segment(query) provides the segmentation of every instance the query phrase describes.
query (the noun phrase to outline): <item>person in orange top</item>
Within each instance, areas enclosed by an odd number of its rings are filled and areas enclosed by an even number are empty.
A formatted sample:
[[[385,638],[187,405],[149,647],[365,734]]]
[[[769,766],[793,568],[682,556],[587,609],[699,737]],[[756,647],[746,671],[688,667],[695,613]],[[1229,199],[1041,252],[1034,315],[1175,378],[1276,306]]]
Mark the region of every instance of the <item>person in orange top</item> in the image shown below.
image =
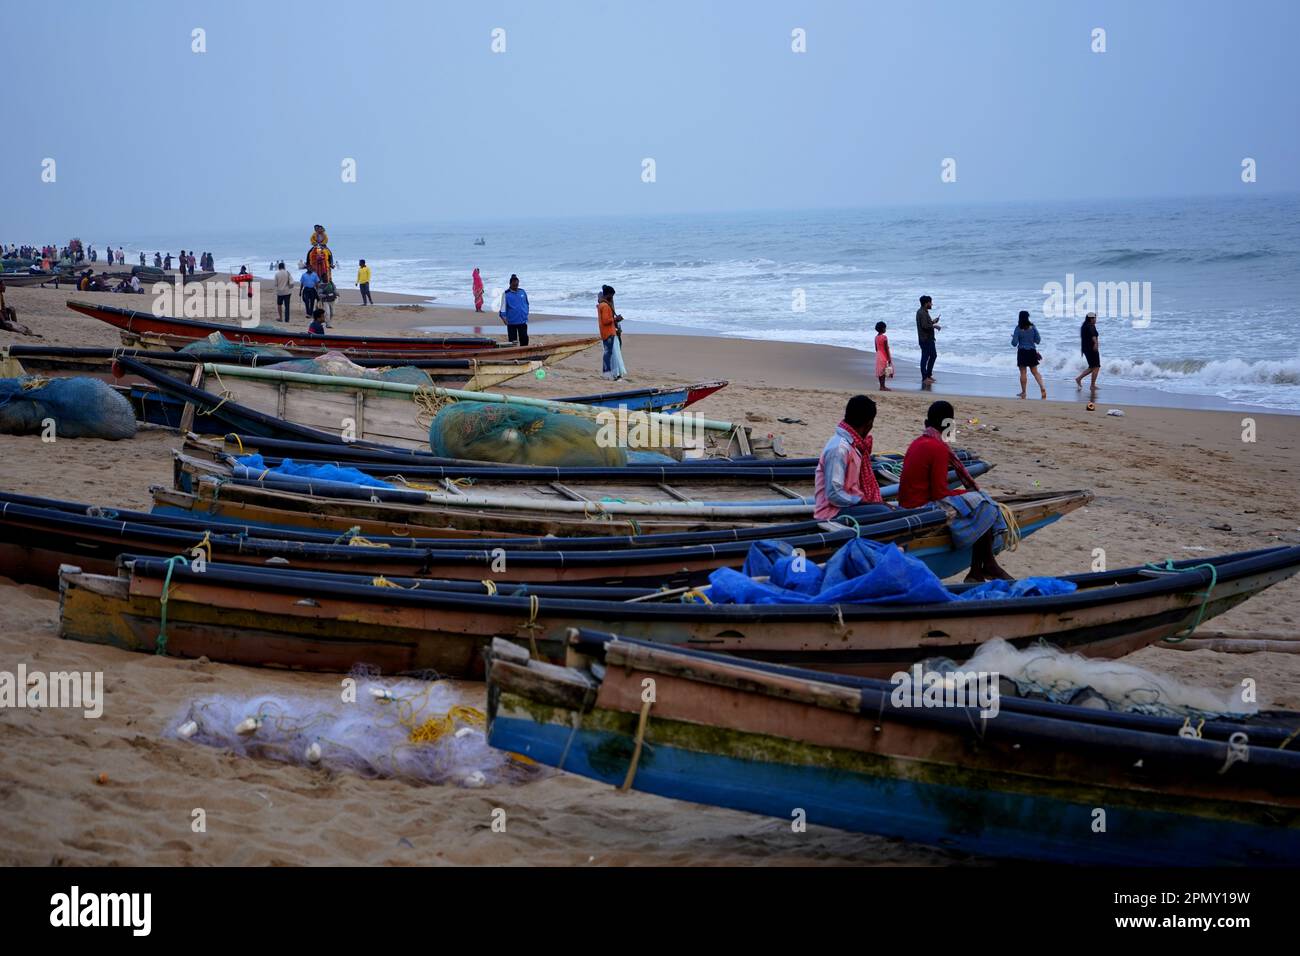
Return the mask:
[[[621,316],[614,311],[614,299],[615,291],[612,286],[604,285],[597,305],[599,330],[603,346],[602,375],[606,378],[616,380],[622,378],[626,371],[622,361],[619,346]]]

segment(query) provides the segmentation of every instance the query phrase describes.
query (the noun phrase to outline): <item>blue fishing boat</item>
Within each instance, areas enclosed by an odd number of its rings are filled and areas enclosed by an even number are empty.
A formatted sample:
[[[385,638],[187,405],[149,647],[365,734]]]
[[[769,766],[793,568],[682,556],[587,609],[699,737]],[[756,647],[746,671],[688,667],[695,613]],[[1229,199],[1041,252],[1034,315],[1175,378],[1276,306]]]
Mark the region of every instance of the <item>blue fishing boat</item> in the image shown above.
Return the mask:
[[[745,661],[695,650],[572,630],[567,668],[544,664],[510,641],[494,640],[488,655],[489,742],[496,747],[609,785],[778,818],[891,837],[982,856],[1063,863],[1136,866],[1293,865],[1300,861],[1300,714],[1277,712],[1203,722],[1190,735],[1184,719],[1117,712],[1003,696],[994,716],[976,706],[911,707],[894,683]]]

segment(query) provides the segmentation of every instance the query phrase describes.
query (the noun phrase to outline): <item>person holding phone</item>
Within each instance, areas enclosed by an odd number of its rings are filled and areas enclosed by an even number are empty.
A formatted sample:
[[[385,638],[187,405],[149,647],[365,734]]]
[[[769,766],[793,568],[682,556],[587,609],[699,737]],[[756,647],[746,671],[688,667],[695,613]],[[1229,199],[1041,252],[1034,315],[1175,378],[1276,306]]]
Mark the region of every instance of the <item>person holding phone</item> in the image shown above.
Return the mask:
[[[942,330],[939,324],[940,315],[931,316],[932,296],[922,295],[920,299],[920,306],[916,314],[916,323],[921,356],[920,368],[923,390],[931,387],[934,383],[933,370],[937,357],[935,332]]]

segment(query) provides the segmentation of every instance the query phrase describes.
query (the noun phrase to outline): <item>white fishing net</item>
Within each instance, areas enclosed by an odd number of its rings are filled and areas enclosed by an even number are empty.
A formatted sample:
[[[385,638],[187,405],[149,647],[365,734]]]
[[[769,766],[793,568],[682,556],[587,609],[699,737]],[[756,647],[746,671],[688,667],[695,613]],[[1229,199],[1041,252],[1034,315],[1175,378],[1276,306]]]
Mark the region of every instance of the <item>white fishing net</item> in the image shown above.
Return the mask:
[[[1243,700],[1242,686],[1219,690],[1194,686],[1165,675],[1119,661],[1085,657],[1045,645],[1018,649],[1004,640],[996,639],[985,643],[965,664],[955,665],[951,661],[935,662],[932,669],[943,671],[952,669],[968,672],[996,673],[1015,684],[1020,696],[1037,697],[1061,703],[1085,703],[1090,706],[1104,706],[1111,710],[1164,716],[1197,717],[1245,716],[1259,712],[1259,704]]]
[[[464,702],[464,696],[451,682],[380,678],[354,672],[354,693],[344,700],[344,688],[310,694],[245,696],[220,694],[195,700],[167,726],[166,735],[205,745],[226,748],[242,756],[270,759],[375,777],[394,777],[437,784],[448,783],[472,787],[519,780],[542,771],[530,761],[491,748],[486,741],[484,714]]]

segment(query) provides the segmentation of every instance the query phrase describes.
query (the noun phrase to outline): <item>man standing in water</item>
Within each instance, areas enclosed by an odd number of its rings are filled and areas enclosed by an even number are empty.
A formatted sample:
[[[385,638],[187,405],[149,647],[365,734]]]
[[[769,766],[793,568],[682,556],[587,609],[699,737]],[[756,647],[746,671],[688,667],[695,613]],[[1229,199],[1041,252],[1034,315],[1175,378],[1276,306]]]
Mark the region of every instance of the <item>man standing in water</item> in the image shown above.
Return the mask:
[[[931,316],[932,297],[923,294],[920,298],[920,306],[916,314],[918,341],[921,353],[920,368],[923,389],[931,387],[934,381],[932,374],[937,355],[935,332],[942,330],[938,322],[939,316]]]
[[[511,274],[508,290],[504,293],[499,317],[506,323],[509,340],[512,344],[516,343],[521,346],[528,345],[528,328],[529,306],[527,294],[520,286],[518,276]]]
[[[1099,336],[1096,326],[1096,316],[1095,312],[1088,312],[1080,328],[1081,342],[1081,351],[1088,366],[1076,379],[1076,387],[1081,388],[1083,378],[1091,373],[1090,390],[1095,393],[1100,369],[1099,344]]]

